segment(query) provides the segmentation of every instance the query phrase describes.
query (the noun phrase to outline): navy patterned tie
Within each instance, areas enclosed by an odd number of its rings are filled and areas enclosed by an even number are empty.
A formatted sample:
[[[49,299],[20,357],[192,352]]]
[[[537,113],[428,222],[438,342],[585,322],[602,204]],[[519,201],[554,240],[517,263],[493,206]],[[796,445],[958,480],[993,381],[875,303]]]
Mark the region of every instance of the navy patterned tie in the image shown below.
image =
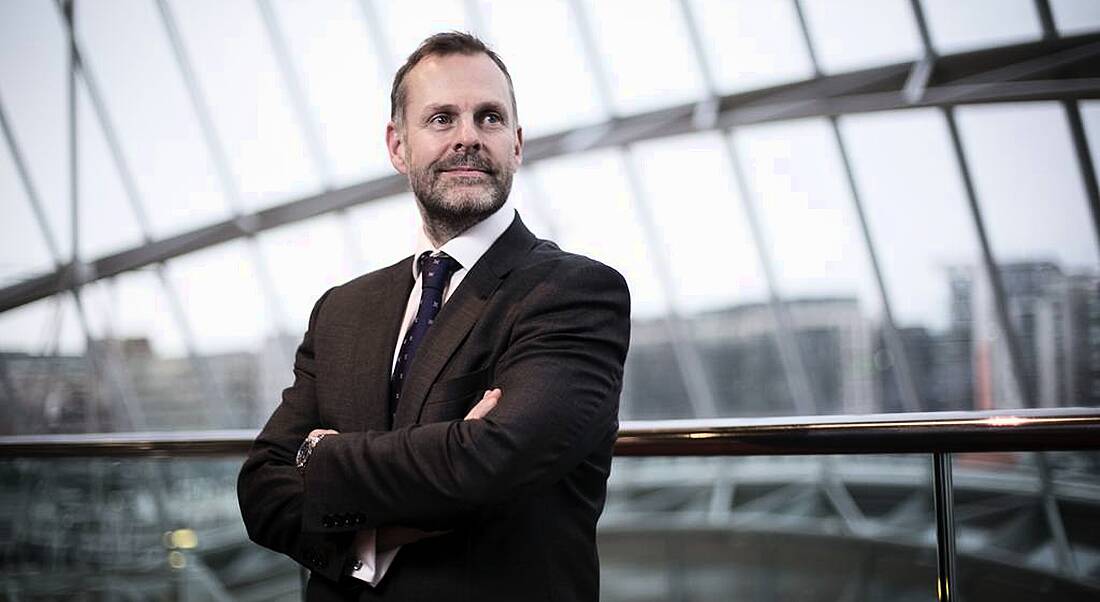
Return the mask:
[[[426,250],[418,259],[422,285],[422,292],[416,316],[408,329],[400,348],[391,381],[391,392],[390,407],[391,415],[395,413],[399,402],[405,377],[419,346],[439,311],[443,302],[443,293],[452,274],[462,267],[459,262],[444,253],[434,256]]]

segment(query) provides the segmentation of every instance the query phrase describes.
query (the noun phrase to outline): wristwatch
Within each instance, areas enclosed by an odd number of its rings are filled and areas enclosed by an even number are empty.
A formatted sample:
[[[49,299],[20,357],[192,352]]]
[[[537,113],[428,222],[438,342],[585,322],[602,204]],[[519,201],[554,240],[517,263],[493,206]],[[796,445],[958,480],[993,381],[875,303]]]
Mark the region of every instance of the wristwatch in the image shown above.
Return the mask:
[[[320,433],[320,434],[309,436],[303,441],[297,453],[296,460],[296,467],[300,473],[304,473],[306,465],[314,449],[320,440],[325,437],[328,433]]]

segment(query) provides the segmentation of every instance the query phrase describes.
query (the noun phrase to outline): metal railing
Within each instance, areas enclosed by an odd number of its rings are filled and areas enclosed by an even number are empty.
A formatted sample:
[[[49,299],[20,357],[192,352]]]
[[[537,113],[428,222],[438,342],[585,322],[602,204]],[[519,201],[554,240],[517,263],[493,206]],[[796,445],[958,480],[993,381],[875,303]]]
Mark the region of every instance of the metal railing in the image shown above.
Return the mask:
[[[615,448],[616,456],[758,456],[925,453],[932,456],[937,541],[938,599],[957,600],[955,543],[952,494],[951,454],[965,452],[1100,450],[1100,410],[1088,408],[1063,408],[984,412],[951,412],[732,419],[623,422]],[[163,458],[244,455],[257,432],[249,430],[10,436],[0,437],[0,458],[130,457]]]

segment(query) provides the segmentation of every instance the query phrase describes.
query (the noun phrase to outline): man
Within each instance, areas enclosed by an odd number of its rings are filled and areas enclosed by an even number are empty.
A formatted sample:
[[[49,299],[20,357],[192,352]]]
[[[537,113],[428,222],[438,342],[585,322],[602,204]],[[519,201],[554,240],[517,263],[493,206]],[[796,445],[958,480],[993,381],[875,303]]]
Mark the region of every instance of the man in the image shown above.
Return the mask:
[[[507,203],[513,173],[522,160],[523,139],[508,70],[495,53],[468,34],[450,33],[428,37],[395,76],[386,141],[394,168],[408,176],[424,224],[420,246],[415,256],[327,291],[315,305],[294,365],[295,381],[255,442],[237,483],[242,514],[252,540],[288,555],[312,571],[307,597],[312,600],[594,600],[599,597],[595,526],[604,505],[629,328],[629,296],[625,282],[615,270],[534,237]]]

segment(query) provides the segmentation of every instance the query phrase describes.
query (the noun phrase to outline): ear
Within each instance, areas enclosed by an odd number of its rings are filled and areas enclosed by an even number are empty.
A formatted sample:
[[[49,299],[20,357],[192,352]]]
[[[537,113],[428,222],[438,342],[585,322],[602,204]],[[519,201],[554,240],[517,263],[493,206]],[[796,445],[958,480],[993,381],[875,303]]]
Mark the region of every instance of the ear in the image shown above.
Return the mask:
[[[408,174],[408,166],[404,157],[404,145],[403,135],[393,121],[387,123],[386,132],[386,145],[391,163],[397,171],[403,174]]]
[[[518,165],[522,164],[523,152],[523,131],[522,127],[517,127],[516,134],[516,140],[514,148],[514,155],[516,160],[516,164]]]

